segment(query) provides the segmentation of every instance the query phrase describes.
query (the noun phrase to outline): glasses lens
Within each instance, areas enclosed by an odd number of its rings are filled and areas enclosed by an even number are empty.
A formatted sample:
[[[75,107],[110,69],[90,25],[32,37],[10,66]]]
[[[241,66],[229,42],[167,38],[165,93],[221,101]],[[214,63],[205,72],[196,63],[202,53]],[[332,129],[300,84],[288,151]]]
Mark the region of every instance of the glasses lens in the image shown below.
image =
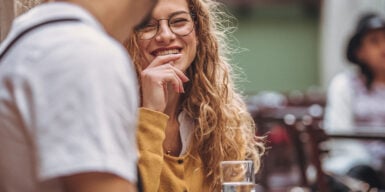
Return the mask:
[[[175,34],[179,36],[185,36],[189,34],[193,31],[194,25],[194,23],[190,14],[188,13],[180,13],[172,16],[168,19],[168,23],[171,31]],[[136,30],[138,37],[145,40],[151,39],[158,33],[158,29],[159,25],[157,20],[152,20],[141,26]]]
[[[150,21],[137,30],[137,33],[140,39],[149,39],[153,38],[156,34],[158,29],[158,23],[155,21]]]
[[[169,20],[169,25],[173,33],[180,36],[185,36],[191,33],[194,27],[194,22],[193,22],[190,14],[186,13],[181,13],[179,14],[173,15]]]

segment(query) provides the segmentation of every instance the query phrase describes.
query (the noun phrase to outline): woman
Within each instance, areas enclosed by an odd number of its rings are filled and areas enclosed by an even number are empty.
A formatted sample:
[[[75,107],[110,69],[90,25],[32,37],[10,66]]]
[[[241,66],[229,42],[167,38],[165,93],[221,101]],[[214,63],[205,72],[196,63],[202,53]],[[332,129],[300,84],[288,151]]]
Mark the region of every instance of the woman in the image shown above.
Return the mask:
[[[337,131],[378,131],[385,132],[384,128],[380,129],[377,128],[385,127],[385,110],[384,106],[385,100],[385,19],[375,14],[370,13],[362,17],[358,23],[355,33],[351,38],[348,44],[347,51],[347,59],[359,69],[340,73],[332,80],[328,94],[328,104],[325,119],[325,125],[328,132]],[[336,155],[326,161],[326,168],[341,174],[348,174],[357,178],[361,179],[378,188],[383,188],[381,181],[372,174],[367,174],[367,172],[375,172],[371,169],[383,170],[383,162],[385,159],[384,143],[378,142],[361,142],[348,140],[333,146],[333,151],[340,151]]]
[[[220,161],[250,159],[254,161],[256,172],[260,165],[260,157],[263,152],[263,145],[255,136],[255,125],[242,100],[240,95],[235,92],[232,80],[225,35],[225,29],[217,22],[226,15],[218,9],[218,4],[210,0],[160,0],[152,14],[152,20],[145,25],[137,28],[136,33],[128,43],[128,49],[138,70],[142,96],[138,135],[138,144],[140,152],[139,168],[143,182],[144,191],[220,191],[219,170]]]
[[[352,37],[349,42],[347,50],[347,58],[352,64],[358,67],[358,71],[351,71],[340,73],[332,80],[328,94],[328,110],[326,122],[328,127],[343,129],[348,129],[355,126],[385,126],[385,110],[383,106],[378,104],[385,102],[384,96],[385,92],[385,19],[375,14],[369,14],[362,17],[357,26],[356,32]]]

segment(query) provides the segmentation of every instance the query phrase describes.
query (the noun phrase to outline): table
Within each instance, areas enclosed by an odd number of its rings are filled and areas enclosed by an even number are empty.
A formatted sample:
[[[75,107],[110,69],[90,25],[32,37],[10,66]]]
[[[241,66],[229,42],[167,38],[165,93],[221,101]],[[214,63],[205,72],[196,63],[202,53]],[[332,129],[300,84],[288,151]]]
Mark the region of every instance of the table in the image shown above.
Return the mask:
[[[328,132],[327,135],[329,138],[336,139],[350,139],[369,140],[380,140],[385,141],[385,127],[372,128],[366,127],[359,127],[354,129],[356,130],[354,131],[340,131]]]

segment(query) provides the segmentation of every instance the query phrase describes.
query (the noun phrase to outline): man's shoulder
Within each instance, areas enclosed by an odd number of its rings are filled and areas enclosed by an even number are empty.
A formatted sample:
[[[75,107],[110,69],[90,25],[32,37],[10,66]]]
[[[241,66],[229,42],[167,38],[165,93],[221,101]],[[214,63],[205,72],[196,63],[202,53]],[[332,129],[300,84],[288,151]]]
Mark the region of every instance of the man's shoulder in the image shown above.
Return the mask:
[[[50,55],[53,57],[65,57],[74,59],[89,60],[96,62],[106,60],[118,62],[127,62],[129,61],[127,52],[121,44],[107,34],[106,32],[97,30],[83,23],[75,23],[77,24],[64,25],[45,29],[42,33],[37,35],[38,37],[30,39],[41,39],[40,47],[41,45],[41,50],[45,50],[45,55]],[[43,38],[49,38],[46,42]]]
[[[67,51],[71,54],[75,54],[79,50],[97,51],[98,49],[105,50],[110,50],[117,53],[126,52],[124,48],[104,30],[103,26],[89,13],[80,7],[70,3],[60,2],[55,2],[41,5],[21,16],[15,19],[12,29],[14,35],[10,35],[12,40],[12,36],[16,36],[24,31],[37,26],[37,28],[28,32],[20,41],[24,41],[27,46],[31,45],[34,50],[44,50],[47,54],[62,50]],[[70,47],[69,52],[67,47]],[[99,55],[103,55],[101,52]]]
[[[109,36],[106,32],[94,29],[94,28],[86,24],[82,23],[80,22],[68,24],[62,24],[61,26],[51,27],[44,30],[40,35],[39,33],[40,38],[51,38],[48,40],[53,43],[68,44],[72,44],[81,47],[90,46],[96,48],[101,48],[105,50],[112,49],[122,49],[121,45],[116,40]],[[73,49],[78,47],[72,46]]]

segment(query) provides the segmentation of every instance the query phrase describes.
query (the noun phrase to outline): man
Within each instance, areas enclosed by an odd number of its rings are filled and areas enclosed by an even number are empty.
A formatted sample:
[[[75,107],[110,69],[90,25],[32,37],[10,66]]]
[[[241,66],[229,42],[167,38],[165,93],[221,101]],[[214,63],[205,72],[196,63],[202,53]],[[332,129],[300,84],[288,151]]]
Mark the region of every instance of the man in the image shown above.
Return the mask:
[[[88,191],[95,192],[136,191],[136,164],[137,156],[135,135],[138,103],[137,83],[134,70],[124,48],[120,43],[126,40],[135,25],[139,24],[155,3],[155,0],[70,0],[45,3],[36,7],[15,20],[9,34],[0,47],[0,192],[25,192],[64,191],[77,192]]]

